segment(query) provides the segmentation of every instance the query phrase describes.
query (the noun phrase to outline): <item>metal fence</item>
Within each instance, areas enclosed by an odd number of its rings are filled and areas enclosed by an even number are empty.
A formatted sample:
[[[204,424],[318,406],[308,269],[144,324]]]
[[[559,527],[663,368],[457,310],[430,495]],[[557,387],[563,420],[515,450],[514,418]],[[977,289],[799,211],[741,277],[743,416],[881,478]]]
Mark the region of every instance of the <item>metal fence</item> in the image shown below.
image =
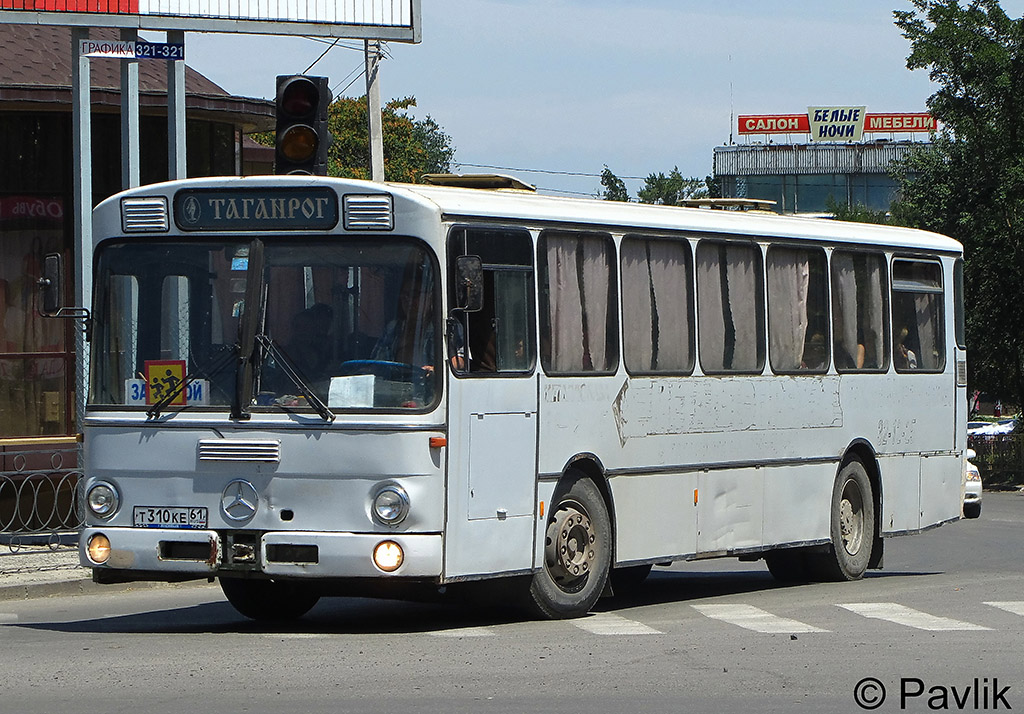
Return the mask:
[[[44,439],[0,439],[0,543],[15,549],[21,545],[45,543],[54,548],[74,541],[76,531],[81,527],[82,519],[77,496],[77,488],[82,475],[78,468],[80,442],[76,436]]]
[[[1018,485],[1024,484],[1024,434],[1015,433],[1006,435],[969,437],[969,445],[977,454],[972,461],[979,469],[985,486]]]

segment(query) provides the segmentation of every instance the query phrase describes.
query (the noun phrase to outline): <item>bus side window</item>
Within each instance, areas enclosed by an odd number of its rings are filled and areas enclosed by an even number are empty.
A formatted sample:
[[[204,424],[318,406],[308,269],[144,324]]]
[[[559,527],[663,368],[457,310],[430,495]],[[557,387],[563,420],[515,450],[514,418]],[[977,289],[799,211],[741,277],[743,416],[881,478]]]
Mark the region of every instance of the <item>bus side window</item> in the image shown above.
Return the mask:
[[[613,373],[617,366],[617,303],[615,299],[614,262],[614,246],[609,234],[560,231],[546,231],[541,234],[540,247],[542,341],[541,358],[546,372],[554,374],[568,374]]]
[[[704,240],[698,244],[696,261],[699,333],[698,348],[702,369],[707,373],[737,373],[760,374],[764,367],[764,302],[762,286],[762,261],[759,246],[749,241],[728,242]]]
[[[824,373],[829,364],[827,305],[825,275],[825,253],[820,249],[810,249],[770,246],[767,255],[767,274],[770,360],[773,371],[780,374]]]
[[[459,255],[479,255],[484,266],[483,305],[481,310],[468,313],[455,312],[454,317],[462,325],[455,335],[460,344],[451,346],[466,359],[454,362],[457,374],[492,375],[502,373],[527,373],[533,370],[535,359],[534,336],[535,323],[532,237],[528,231],[521,229],[491,228],[455,228],[449,238],[449,273],[452,281],[456,273],[456,262]]]
[[[895,259],[893,265],[892,295],[894,360],[897,371],[907,371],[942,372],[945,367],[942,270],[938,262]]]
[[[833,346],[836,369],[839,373],[862,371],[870,372],[887,371],[889,364],[889,341],[885,259],[883,254],[836,250],[831,255],[832,308],[833,314]]]
[[[625,236],[621,244],[622,313],[630,318],[623,322],[624,343],[623,348],[626,367],[632,374],[691,374],[694,366],[694,339],[692,293],[693,280],[690,247],[686,241],[662,239],[643,236]]]

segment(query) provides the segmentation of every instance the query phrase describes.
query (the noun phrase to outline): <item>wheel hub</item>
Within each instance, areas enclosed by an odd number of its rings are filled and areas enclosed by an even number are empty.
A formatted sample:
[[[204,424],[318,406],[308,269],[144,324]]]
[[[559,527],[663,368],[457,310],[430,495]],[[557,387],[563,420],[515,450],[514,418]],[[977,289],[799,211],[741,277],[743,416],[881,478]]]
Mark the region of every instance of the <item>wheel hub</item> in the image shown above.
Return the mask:
[[[567,504],[556,513],[547,528],[545,553],[547,568],[554,582],[563,590],[574,590],[585,581],[593,566],[596,556],[595,546],[596,540],[596,533],[588,516],[574,504]]]
[[[863,537],[863,505],[861,501],[855,484],[848,484],[840,504],[839,522],[841,539],[845,550],[851,555],[856,555],[861,549]]]

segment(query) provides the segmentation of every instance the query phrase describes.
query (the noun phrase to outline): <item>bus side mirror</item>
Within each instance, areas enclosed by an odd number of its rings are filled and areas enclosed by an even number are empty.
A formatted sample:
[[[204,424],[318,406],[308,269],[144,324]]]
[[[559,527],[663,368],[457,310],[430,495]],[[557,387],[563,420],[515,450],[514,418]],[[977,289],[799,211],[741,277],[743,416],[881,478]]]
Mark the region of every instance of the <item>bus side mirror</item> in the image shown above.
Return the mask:
[[[457,257],[457,265],[456,308],[468,312],[476,312],[481,310],[483,306],[483,283],[484,283],[482,262],[479,256],[471,255],[465,255]]]
[[[56,316],[63,306],[63,279],[62,258],[60,254],[49,254],[44,257],[43,266],[43,274],[37,282],[40,290],[42,302],[41,314],[48,317]]]

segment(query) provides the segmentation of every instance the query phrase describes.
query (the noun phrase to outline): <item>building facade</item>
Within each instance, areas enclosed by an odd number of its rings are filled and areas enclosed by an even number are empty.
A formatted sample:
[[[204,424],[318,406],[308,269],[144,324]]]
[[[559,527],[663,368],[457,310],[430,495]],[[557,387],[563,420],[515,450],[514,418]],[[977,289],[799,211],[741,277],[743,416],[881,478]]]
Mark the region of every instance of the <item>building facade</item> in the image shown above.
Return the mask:
[[[46,319],[39,315],[36,283],[44,254],[63,253],[66,265],[73,265],[72,196],[71,31],[67,28],[0,24],[0,184],[0,439],[69,436],[74,434],[75,321]],[[274,102],[233,96],[190,68],[186,72],[186,124],[187,170],[188,176],[237,175],[247,161],[242,152],[244,133],[273,128]],[[118,59],[93,59],[91,64],[93,198],[97,203],[121,189],[120,68]],[[142,184],[163,181],[168,177],[166,62],[140,62],[140,163]],[[116,31],[92,31],[94,36],[116,39]]]
[[[898,185],[892,174],[893,166],[913,152],[930,147],[929,141],[918,141],[917,137],[935,129],[935,121],[927,114],[870,114],[862,107],[811,107],[806,114],[782,115],[750,115],[738,117],[737,133],[748,142],[714,147],[713,173],[721,188],[722,197],[769,200],[775,202],[774,211],[787,214],[827,214],[830,199],[840,205],[862,206],[874,211],[887,211],[897,195]],[[776,142],[780,135],[785,136],[785,143]]]

